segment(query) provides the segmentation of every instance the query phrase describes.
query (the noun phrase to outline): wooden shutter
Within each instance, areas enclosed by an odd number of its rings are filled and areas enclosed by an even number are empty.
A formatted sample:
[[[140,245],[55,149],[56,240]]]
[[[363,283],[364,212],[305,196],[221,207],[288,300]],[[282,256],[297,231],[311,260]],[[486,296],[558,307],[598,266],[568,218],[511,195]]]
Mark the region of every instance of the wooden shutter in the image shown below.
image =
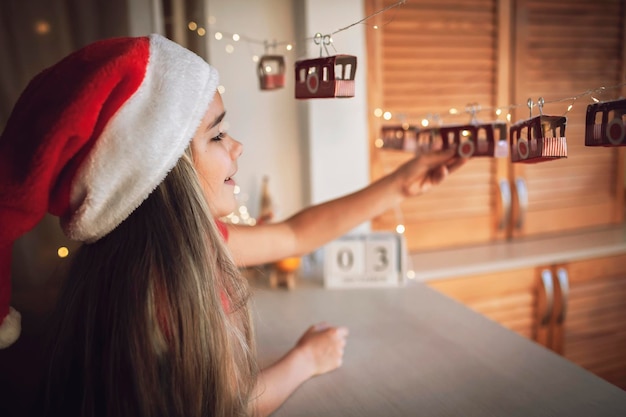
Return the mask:
[[[413,156],[404,152],[379,149],[374,144],[380,134],[381,126],[406,122],[417,126],[427,114],[439,114],[444,123],[468,123],[471,115],[463,113],[467,103],[477,103],[484,108],[495,106],[498,93],[497,67],[498,35],[499,26],[497,0],[438,0],[434,1],[408,1],[403,5],[379,15],[371,25],[378,24],[379,30],[368,29],[368,72],[372,179],[378,178]],[[500,232],[497,225],[499,193],[497,188],[498,164],[493,158],[475,158],[443,184],[424,195],[409,199],[397,209],[386,213],[373,221],[374,229],[393,230],[398,223],[405,224],[409,250],[425,249],[494,240]],[[366,13],[370,14],[396,2],[391,0],[366,0]],[[395,117],[389,121],[373,115],[377,108],[391,113]],[[477,116],[482,121],[495,121],[495,112],[480,112]],[[449,111],[453,107],[461,112],[461,116],[450,116]]]
[[[624,218],[624,149],[584,147],[585,109],[592,101],[590,94],[575,100],[566,100],[588,90],[623,84],[626,75],[625,50],[626,5],[620,0],[587,1],[580,0],[441,0],[437,1],[410,1],[373,19],[379,30],[366,30],[368,47],[369,118],[372,180],[378,178],[409,158],[411,154],[375,148],[383,125],[405,122],[416,125],[428,114],[439,114],[444,123],[466,123],[470,117],[462,109],[470,102],[491,110],[477,113],[480,121],[492,121],[497,117],[492,110],[500,106],[520,106],[509,109],[513,122],[531,117],[525,103],[529,99],[545,98],[544,115],[567,115],[568,159],[532,164],[511,164],[508,159],[475,158],[443,184],[425,195],[409,199],[396,210],[391,210],[373,221],[373,228],[391,230],[399,223],[405,224],[409,251],[494,241],[498,239],[558,232],[621,223]],[[505,217],[499,184],[508,185],[513,194],[512,219],[501,226]],[[625,95],[625,88],[607,88],[604,93],[594,95],[602,102]],[[391,0],[366,0],[366,12],[370,14],[396,2]],[[377,108],[396,116],[389,122],[374,115]],[[519,185],[527,185],[527,207],[523,207]],[[452,108],[460,109],[461,116],[450,116],[447,111]]]
[[[541,96],[547,101],[557,101],[544,107],[544,114],[567,115],[566,135],[568,146],[568,159],[525,166],[516,164],[514,176],[525,179],[528,192],[528,206],[522,227],[514,230],[514,235],[531,235],[616,223],[623,221],[623,153],[613,148],[584,147],[585,117],[587,105],[593,103],[591,94],[575,100],[558,101],[604,86],[609,87],[624,83],[624,36],[625,8],[623,0],[604,0],[592,2],[587,0],[518,0],[515,11],[515,67],[516,77],[514,101],[524,104],[529,97],[536,101]],[[625,90],[618,88],[594,94],[597,99],[605,101],[620,97]],[[528,108],[516,112],[517,119],[529,118]],[[567,112],[569,104],[573,104],[571,111]]]

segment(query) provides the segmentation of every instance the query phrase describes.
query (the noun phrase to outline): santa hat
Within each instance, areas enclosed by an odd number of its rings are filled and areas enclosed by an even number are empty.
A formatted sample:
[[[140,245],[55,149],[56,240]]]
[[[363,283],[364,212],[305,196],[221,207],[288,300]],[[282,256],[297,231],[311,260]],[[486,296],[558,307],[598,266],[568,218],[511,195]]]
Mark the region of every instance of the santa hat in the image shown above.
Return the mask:
[[[18,100],[0,138],[0,348],[8,346],[18,338],[20,330],[20,314],[10,307],[11,289],[10,265],[13,242],[34,227],[49,212],[60,217],[63,231],[69,238],[84,242],[96,241],[114,229],[139,206],[165,177],[183,154],[214,97],[218,82],[218,72],[197,55],[159,35],[145,37],[111,39],[97,42],[75,52],[33,78]]]

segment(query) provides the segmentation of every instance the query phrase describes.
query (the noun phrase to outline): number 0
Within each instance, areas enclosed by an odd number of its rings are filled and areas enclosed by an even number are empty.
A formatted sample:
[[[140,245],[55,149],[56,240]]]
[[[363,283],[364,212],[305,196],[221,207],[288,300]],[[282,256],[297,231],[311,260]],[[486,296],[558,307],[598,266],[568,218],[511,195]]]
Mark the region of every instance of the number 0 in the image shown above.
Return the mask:
[[[344,270],[349,270],[353,268],[354,262],[354,256],[351,250],[347,249],[340,249],[337,254],[337,264],[340,268]]]

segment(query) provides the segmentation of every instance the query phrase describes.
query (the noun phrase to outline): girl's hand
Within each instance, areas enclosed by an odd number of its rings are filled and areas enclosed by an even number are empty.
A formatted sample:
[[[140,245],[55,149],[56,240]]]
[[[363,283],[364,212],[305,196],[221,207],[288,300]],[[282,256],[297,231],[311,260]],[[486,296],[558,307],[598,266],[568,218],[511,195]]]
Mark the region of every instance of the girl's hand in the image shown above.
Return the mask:
[[[402,190],[405,197],[411,197],[425,192],[442,181],[452,172],[464,164],[468,158],[463,158],[456,155],[456,145],[444,151],[438,150],[422,153],[414,158],[405,163],[396,170],[395,174],[399,176],[402,186]]]
[[[311,367],[311,376],[318,375],[329,372],[341,366],[342,364],[348,329],[345,327],[335,327],[323,322],[311,326],[300,338],[293,349],[298,351]]]

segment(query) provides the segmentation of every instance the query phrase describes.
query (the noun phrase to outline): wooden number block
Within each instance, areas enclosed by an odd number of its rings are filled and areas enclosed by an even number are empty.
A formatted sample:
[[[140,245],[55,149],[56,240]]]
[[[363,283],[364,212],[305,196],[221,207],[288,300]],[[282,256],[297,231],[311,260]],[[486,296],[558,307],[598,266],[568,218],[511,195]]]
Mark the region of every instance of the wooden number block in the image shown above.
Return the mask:
[[[356,236],[346,236],[329,243],[324,250],[324,283],[327,288],[372,287],[393,286],[399,285],[404,269],[402,265],[405,259],[401,252],[406,249],[402,244],[401,236],[394,233],[375,232]]]
[[[354,281],[355,278],[363,275],[365,268],[365,246],[362,237],[347,237],[332,242],[327,245],[324,252],[325,287],[341,287]]]
[[[362,279],[372,286],[380,286],[397,285],[399,276],[398,242],[397,239],[390,239],[388,235],[375,235],[366,237],[365,246],[365,274]]]

